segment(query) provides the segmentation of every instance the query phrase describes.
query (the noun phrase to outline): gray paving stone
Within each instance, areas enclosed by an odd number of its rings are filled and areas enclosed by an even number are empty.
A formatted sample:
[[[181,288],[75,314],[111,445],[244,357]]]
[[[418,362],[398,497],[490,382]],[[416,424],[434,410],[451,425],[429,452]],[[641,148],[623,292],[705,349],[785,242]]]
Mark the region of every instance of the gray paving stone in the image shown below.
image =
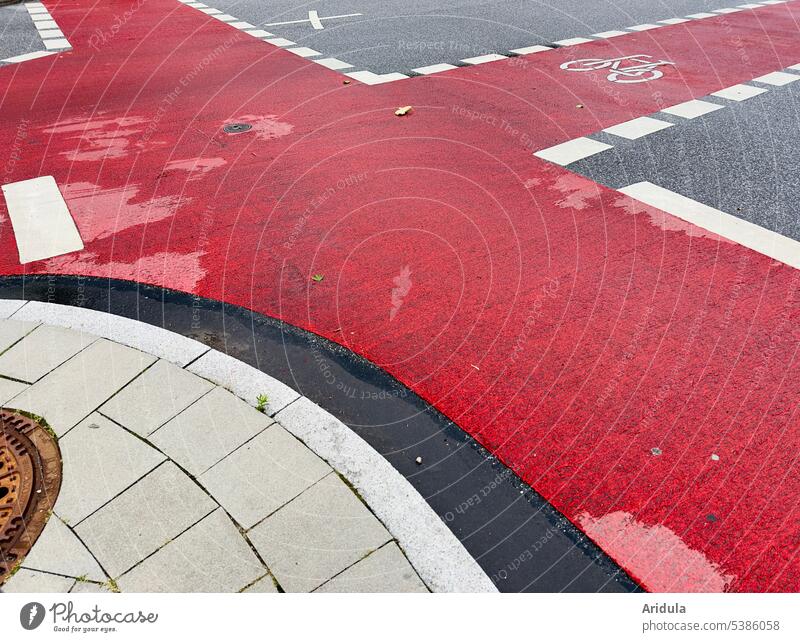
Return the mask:
[[[146,437],[213,388],[213,384],[164,360],[160,360],[130,383],[101,407],[101,412],[141,436]]]
[[[249,538],[285,591],[290,592],[311,591],[391,539],[390,534],[336,474],[331,474],[249,531]]]
[[[267,575],[245,589],[241,592],[248,593],[279,593],[279,592],[271,575]]]
[[[95,341],[97,337],[62,328],[42,325],[35,329],[0,356],[0,374],[9,377],[31,383],[35,382]]]
[[[149,440],[194,476],[198,476],[274,421],[256,410],[226,390],[215,388],[151,435]]]
[[[153,362],[156,358],[133,349],[103,339],[99,339],[11,400],[10,405],[15,408],[20,408],[44,417],[56,433],[60,437],[109,398]]]
[[[62,486],[54,509],[55,513],[73,527],[153,469],[165,459],[164,455],[100,414],[93,413],[65,435],[59,442],[63,463]]]
[[[243,528],[248,529],[285,504],[333,470],[305,446],[276,423],[258,435],[201,475],[198,480]]]
[[[0,378],[0,405],[5,405],[9,400],[18,395],[28,387],[28,385],[6,379]]]
[[[112,577],[116,578],[162,546],[216,508],[216,504],[172,462],[166,462],[77,526],[76,531],[89,549]]]
[[[123,592],[237,592],[265,573],[265,568],[258,560],[245,540],[223,510],[218,509],[118,579],[118,585]]]
[[[0,322],[0,353],[2,353],[37,327],[36,323],[15,320],[3,319]]]
[[[75,329],[127,345],[132,346],[183,367],[207,351],[208,347],[194,340],[149,324],[104,312],[70,306],[30,301],[15,314],[14,318],[45,323]]]
[[[8,580],[1,587],[3,592],[10,593],[64,593],[68,592],[75,582],[74,578],[70,578],[24,569],[20,569]]]
[[[24,301],[9,299],[0,299],[0,319],[4,319],[11,316],[24,306],[26,302]]]
[[[88,579],[103,582],[107,579],[97,562],[86,548],[69,528],[57,516],[51,516],[40,536],[27,556],[23,560],[22,566],[28,569],[68,576],[76,578],[84,576]]]
[[[412,592],[425,593],[427,589],[397,545],[391,542],[344,571],[320,587],[316,592],[339,593],[408,593]]]
[[[76,581],[69,593],[112,593],[107,584],[102,584],[85,581]]]
[[[293,401],[299,398],[299,393],[272,377],[230,356],[215,350],[210,350],[196,361],[189,365],[187,369],[215,383],[228,389],[241,398],[254,405],[259,395],[266,394],[269,400],[266,407],[266,413],[272,416]]]

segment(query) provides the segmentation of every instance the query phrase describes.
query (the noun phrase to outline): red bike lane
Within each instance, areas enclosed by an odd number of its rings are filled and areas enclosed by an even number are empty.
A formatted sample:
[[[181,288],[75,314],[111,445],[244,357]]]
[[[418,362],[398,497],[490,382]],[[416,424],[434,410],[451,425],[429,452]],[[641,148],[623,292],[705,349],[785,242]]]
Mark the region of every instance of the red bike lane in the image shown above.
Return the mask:
[[[0,142],[9,153],[2,183],[45,175],[55,176],[85,243],[84,251],[20,266],[4,201],[0,206],[0,272],[69,274],[127,279],[203,295],[271,315],[336,341],[390,372],[494,452],[650,590],[800,591],[797,554],[800,519],[795,461],[798,450],[797,271],[705,232],[532,156],[533,151],[798,63],[798,4],[790,3],[379,86],[345,85],[340,75],[248,36],[171,0],[112,2],[86,10],[77,2],[47,5],[75,49],[67,54],[0,69],[3,120]],[[569,73],[559,67],[568,60],[637,54],[676,62],[657,82],[615,87],[600,73]],[[102,39],[120,13],[136,5],[118,34]],[[224,134],[220,128],[231,121],[252,124],[248,134]],[[402,104],[414,106],[408,116],[393,115]]]

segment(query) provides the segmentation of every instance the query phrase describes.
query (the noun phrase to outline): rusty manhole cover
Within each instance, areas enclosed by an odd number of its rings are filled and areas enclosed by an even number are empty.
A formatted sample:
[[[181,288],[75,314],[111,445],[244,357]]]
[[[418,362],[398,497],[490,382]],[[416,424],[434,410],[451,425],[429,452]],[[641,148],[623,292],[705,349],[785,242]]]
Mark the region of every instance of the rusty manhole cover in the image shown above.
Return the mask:
[[[26,555],[41,532],[49,516],[60,488],[61,480],[61,457],[56,441],[40,423],[14,411],[0,408],[0,585],[4,582],[17,563]]]

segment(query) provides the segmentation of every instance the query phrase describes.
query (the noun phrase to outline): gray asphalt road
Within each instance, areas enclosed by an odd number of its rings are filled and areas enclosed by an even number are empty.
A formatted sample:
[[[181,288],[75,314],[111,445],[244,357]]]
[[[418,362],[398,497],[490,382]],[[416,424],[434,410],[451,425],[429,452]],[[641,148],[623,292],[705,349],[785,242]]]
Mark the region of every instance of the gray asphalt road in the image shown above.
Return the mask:
[[[490,0],[481,2],[464,0],[410,0],[406,2],[383,0],[318,0],[302,3],[286,0],[206,0],[205,4],[257,25],[277,35],[376,73],[407,72],[417,67],[441,63],[455,63],[462,59],[488,53],[503,53],[513,49],[597,33],[729,6],[722,0]],[[320,17],[321,29],[315,29],[308,18],[313,9]],[[299,20],[304,22],[278,25],[271,24]]]
[[[23,4],[17,4],[0,7],[0,65],[4,59],[44,49],[41,40],[28,12]]]
[[[706,102],[724,105],[722,109],[691,120],[660,113],[652,115],[661,120],[672,122],[675,126],[633,141],[603,133],[591,137],[615,145],[613,149],[569,165],[569,169],[610,187],[618,188],[642,181],[647,181],[794,239],[800,241],[800,218],[797,213],[800,200],[800,176],[797,171],[797,151],[800,147],[800,73],[797,82],[781,87],[770,87],[768,92],[739,103],[714,97],[704,98]],[[769,87],[755,82],[754,86]]]

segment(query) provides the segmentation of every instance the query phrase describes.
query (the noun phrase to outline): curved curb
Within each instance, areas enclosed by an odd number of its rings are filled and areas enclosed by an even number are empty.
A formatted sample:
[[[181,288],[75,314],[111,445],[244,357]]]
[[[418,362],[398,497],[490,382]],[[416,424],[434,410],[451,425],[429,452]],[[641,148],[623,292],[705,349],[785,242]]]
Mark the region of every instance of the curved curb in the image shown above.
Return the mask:
[[[227,389],[245,400],[254,398],[254,391],[267,392],[272,402],[268,412],[285,428],[346,478],[397,540],[412,565],[429,588],[436,592],[498,592],[484,571],[411,484],[365,441],[344,424],[314,403],[263,372],[191,339],[154,326],[108,313],[57,304],[0,299],[0,317],[44,323],[93,334],[154,355],[181,366]]]

